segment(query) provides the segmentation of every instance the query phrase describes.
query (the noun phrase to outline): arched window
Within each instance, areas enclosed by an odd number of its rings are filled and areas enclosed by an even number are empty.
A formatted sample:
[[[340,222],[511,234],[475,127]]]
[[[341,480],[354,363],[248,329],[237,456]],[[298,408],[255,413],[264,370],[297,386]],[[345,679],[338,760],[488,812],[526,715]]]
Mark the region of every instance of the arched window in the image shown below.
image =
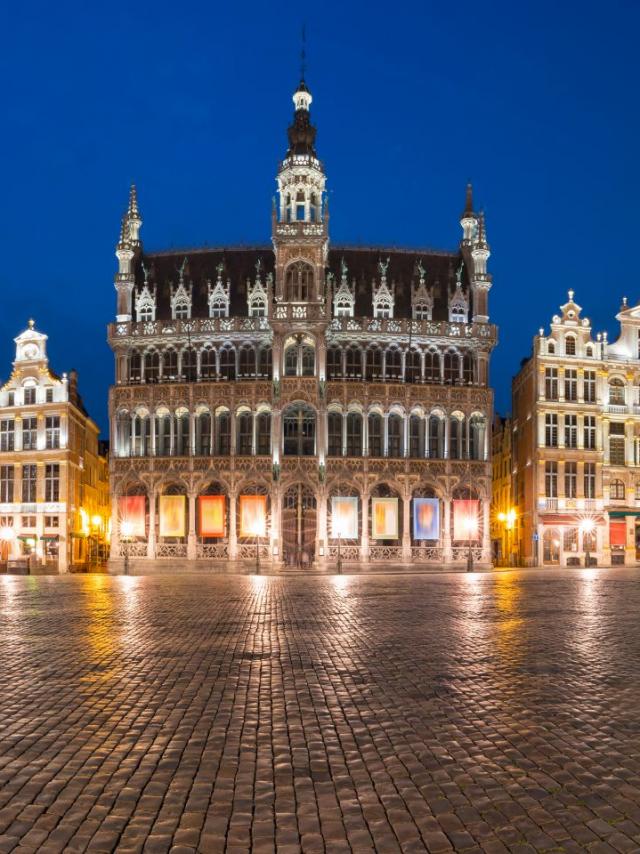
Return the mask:
[[[549,341],[547,347],[547,353],[551,355],[555,354],[555,344],[553,341]]]
[[[587,345],[586,350],[586,356],[589,357],[593,357],[593,349],[592,345]]]
[[[446,383],[453,383],[457,381],[460,375],[459,368],[459,354],[454,351],[447,351],[444,355],[444,379]]]
[[[463,426],[464,422],[462,417],[452,416],[449,422],[449,459],[462,459],[464,455],[464,444],[463,440],[464,436]]]
[[[236,454],[243,456],[250,456],[252,452],[252,440],[253,424],[252,413],[244,411],[237,415],[236,420],[237,441],[236,442]]]
[[[612,378],[609,383],[609,403],[615,405],[625,405],[626,402],[625,397],[625,386],[623,380],[616,378]]]
[[[573,336],[565,336],[565,355],[576,355],[576,338]]]
[[[368,417],[368,450],[369,456],[376,457],[383,457],[383,421],[382,416],[378,413],[370,413]]]
[[[346,348],[345,359],[345,366],[346,376],[350,378],[361,378],[362,374],[362,352],[357,346],[351,346]]]
[[[374,347],[368,349],[366,353],[366,377],[368,381],[377,380],[381,380],[383,377],[382,364],[382,352],[380,348]]]
[[[343,417],[341,413],[333,411],[328,413],[328,456],[342,456],[342,433]]]
[[[190,452],[189,413],[185,410],[180,410],[176,412],[175,429],[175,454],[178,456],[188,456]]]
[[[315,411],[306,404],[294,404],[283,411],[283,447],[284,455],[303,456],[312,456],[315,452],[315,438],[316,418]]]
[[[204,347],[201,352],[201,377],[204,379],[214,379],[217,373],[215,352],[211,347]]]
[[[177,378],[178,366],[178,360],[177,353],[174,349],[170,348],[164,351],[163,357],[162,370],[163,379],[168,380],[174,380]]]
[[[243,346],[239,354],[239,378],[255,377],[256,371],[256,353],[254,348],[250,346]]]
[[[484,458],[484,445],[485,425],[484,418],[479,415],[473,415],[469,422],[469,459],[480,460]]]
[[[350,412],[347,416],[347,456],[362,456],[362,415],[358,412]]]
[[[150,449],[150,419],[148,413],[140,413],[135,412],[132,420],[133,428],[133,434],[132,455],[140,457],[148,456]]]
[[[154,320],[154,316],[155,310],[153,304],[148,302],[143,302],[137,309],[137,318],[139,322],[148,322]]]
[[[234,380],[236,375],[236,357],[235,350],[231,347],[225,346],[219,351],[220,365],[220,376],[229,380]]]
[[[163,409],[156,412],[155,421],[155,435],[156,456],[166,457],[170,455],[171,451],[171,416],[168,410]]]
[[[424,457],[424,419],[416,414],[411,414],[409,424],[409,456],[413,458],[420,458]]]
[[[337,379],[342,377],[342,352],[340,348],[336,347],[330,347],[327,351],[327,379]]]
[[[210,317],[215,318],[222,318],[227,316],[227,302],[223,300],[215,300],[210,303]]]
[[[139,382],[141,378],[141,355],[139,351],[134,349],[130,352],[129,361],[129,382]]]
[[[186,382],[195,382],[197,378],[197,357],[196,350],[191,347],[183,350],[182,353],[182,376]]]
[[[215,446],[215,451],[217,455],[224,456],[229,456],[231,449],[231,424],[230,413],[227,411],[221,411],[216,415]]]
[[[399,414],[393,413],[388,416],[388,456],[397,458],[403,456],[403,419]]]
[[[209,456],[211,451],[211,417],[208,411],[203,411],[197,415],[195,426],[196,433],[195,442],[196,455],[201,456]]]
[[[160,364],[160,356],[157,350],[150,350],[145,353],[144,362],[144,371],[145,381],[151,383],[157,382],[159,378]]]
[[[623,480],[617,479],[611,482],[609,487],[610,499],[615,500],[624,500],[626,496],[625,495],[625,486]]]
[[[465,352],[463,356],[462,368],[463,370],[463,379],[466,384],[472,384],[474,380],[474,359],[473,354],[469,352]]]
[[[272,374],[272,350],[270,346],[263,346],[259,351],[259,360],[258,373],[261,378],[270,378]]]
[[[249,317],[267,317],[267,303],[265,299],[261,297],[253,297],[250,302],[248,313]]]
[[[257,415],[256,424],[256,453],[259,455],[271,455],[271,414],[268,412],[262,412]]]
[[[414,319],[419,320],[431,320],[431,315],[432,311],[430,306],[426,303],[416,303],[413,309],[413,313]]]
[[[185,302],[180,302],[175,304],[174,311],[174,319],[188,319],[190,316],[190,307],[189,303]]]
[[[444,431],[445,419],[437,415],[433,414],[429,418],[429,439],[428,456],[431,458],[442,459],[444,456]]]
[[[400,380],[402,376],[402,354],[399,348],[391,348],[386,351],[385,362],[385,380]]]
[[[298,352],[298,344],[292,343],[286,348],[284,356],[284,372],[285,376],[297,376]]]
[[[290,302],[303,302],[307,301],[313,297],[313,288],[314,276],[313,267],[309,264],[301,260],[290,265],[287,269],[285,279],[285,301]]]
[[[407,351],[405,359],[405,381],[412,383],[416,383],[421,381],[421,356],[419,350],[411,349]]]
[[[129,457],[131,452],[131,418],[129,412],[124,411],[117,413],[116,420],[116,451],[118,457]]]
[[[303,345],[301,349],[301,370],[302,376],[314,376],[315,372],[315,351],[312,345]]]
[[[436,351],[430,350],[425,353],[425,375],[424,373],[425,382],[432,383],[438,383],[441,381],[440,368],[440,354]]]

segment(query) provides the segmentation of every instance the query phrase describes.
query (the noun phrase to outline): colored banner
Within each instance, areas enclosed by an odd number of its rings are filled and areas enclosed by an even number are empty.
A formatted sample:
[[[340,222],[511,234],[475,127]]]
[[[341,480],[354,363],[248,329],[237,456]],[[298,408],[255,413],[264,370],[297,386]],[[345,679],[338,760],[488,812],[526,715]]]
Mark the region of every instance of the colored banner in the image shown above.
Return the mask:
[[[479,538],[479,501],[475,499],[453,499],[453,540],[475,540]]]
[[[146,498],[143,496],[121,496],[118,501],[119,521],[119,526],[120,534],[128,538],[133,537],[139,537],[144,538],[146,534],[145,518],[146,512]]]
[[[358,497],[332,497],[331,526],[332,531],[331,535],[333,539],[358,539]]]
[[[382,498],[374,497],[372,500],[372,529],[371,533],[372,539],[398,539],[398,499],[394,497],[386,497]]]
[[[610,546],[626,546],[626,521],[610,521],[609,526],[609,530]]]
[[[439,540],[440,534],[440,503],[438,498],[413,498],[413,536],[415,540]]]
[[[267,500],[267,497],[263,495],[241,495],[239,498],[240,516],[240,537],[266,537]]]
[[[160,537],[184,537],[186,534],[186,496],[182,495],[161,495],[159,503],[159,515],[160,519],[159,530]]]
[[[226,501],[225,496],[217,495],[213,496],[200,496],[198,500],[199,506],[199,533],[201,537],[224,537],[226,532]]]

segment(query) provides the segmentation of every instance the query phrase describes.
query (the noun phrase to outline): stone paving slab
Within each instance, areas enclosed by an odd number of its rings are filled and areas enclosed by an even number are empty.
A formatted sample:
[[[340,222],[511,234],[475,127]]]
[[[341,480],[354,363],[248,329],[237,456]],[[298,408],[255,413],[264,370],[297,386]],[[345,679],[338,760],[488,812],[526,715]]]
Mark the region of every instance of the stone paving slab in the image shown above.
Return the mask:
[[[0,852],[280,852],[625,852],[640,851],[640,575],[629,569],[469,574],[315,577],[179,576],[0,577]]]

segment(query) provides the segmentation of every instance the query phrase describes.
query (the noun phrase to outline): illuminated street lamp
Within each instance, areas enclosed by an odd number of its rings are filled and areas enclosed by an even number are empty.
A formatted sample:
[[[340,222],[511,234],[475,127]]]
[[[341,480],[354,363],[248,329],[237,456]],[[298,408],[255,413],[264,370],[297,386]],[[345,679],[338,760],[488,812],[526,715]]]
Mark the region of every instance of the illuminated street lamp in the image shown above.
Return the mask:
[[[506,513],[502,512],[498,513],[498,519],[505,527],[507,538],[507,551],[509,564],[511,559],[511,540],[512,532],[514,528],[517,515],[515,508],[510,508]]]
[[[125,575],[129,575],[129,542],[132,536],[134,527],[132,522],[126,520],[121,522],[120,527],[121,541],[123,545],[123,550],[124,566],[123,570]]]
[[[589,537],[588,542],[590,542],[591,536],[595,528],[595,522],[591,519],[586,519],[581,522],[580,526],[582,531],[583,537],[583,544],[584,544],[585,535]],[[585,567],[589,567],[591,562],[590,552],[588,548],[585,548]]]

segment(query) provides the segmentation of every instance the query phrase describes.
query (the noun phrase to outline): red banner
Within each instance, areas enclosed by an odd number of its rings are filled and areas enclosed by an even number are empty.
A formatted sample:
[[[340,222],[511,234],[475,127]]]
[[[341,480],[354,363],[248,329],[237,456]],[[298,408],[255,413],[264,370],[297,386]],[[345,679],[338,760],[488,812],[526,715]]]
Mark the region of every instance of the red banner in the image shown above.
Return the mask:
[[[139,537],[144,538],[146,534],[145,526],[146,504],[146,500],[145,496],[123,496],[119,498],[119,518],[120,533],[128,537]]]
[[[224,537],[226,532],[226,503],[225,496],[216,495],[214,496],[200,496],[198,500],[199,504],[199,532],[201,537]]]
[[[626,546],[626,521],[610,521],[609,526],[610,546]]]

